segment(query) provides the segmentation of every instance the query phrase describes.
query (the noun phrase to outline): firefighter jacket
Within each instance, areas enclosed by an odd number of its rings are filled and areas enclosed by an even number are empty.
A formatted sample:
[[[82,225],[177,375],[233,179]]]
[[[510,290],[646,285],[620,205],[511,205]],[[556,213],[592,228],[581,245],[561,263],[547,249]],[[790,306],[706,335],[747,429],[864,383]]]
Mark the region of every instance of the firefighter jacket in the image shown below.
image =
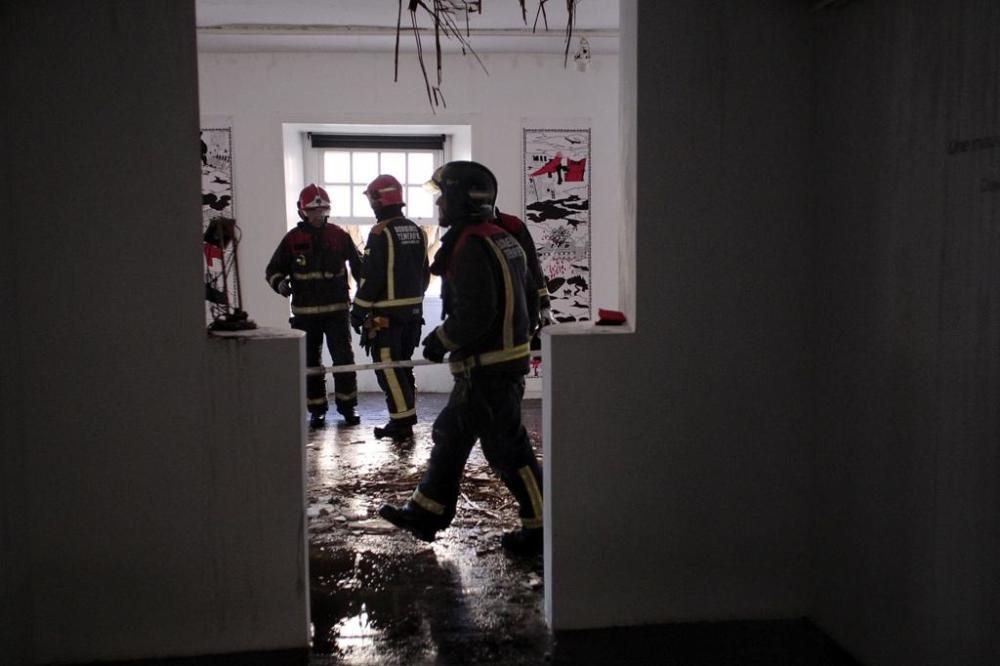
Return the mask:
[[[550,308],[550,299],[547,287],[547,281],[542,271],[534,242],[529,229],[519,217],[504,213],[497,210],[497,224],[517,239],[525,253],[527,259],[529,272],[538,288],[539,309],[544,310]]]
[[[279,286],[284,279],[291,279],[291,311],[294,316],[316,316],[348,310],[350,302],[348,280],[345,264],[349,265],[352,274],[357,281],[361,271],[361,262],[356,248],[348,234],[338,226],[327,222],[317,229],[304,220],[283,237],[266,268],[266,280],[275,292],[280,293]]]
[[[354,311],[387,316],[394,321],[406,321],[419,320],[422,316],[423,295],[428,285],[430,275],[428,266],[426,234],[420,227],[405,217],[399,216],[381,221],[372,228],[367,240],[362,274],[354,302]]]
[[[443,277],[442,297],[445,320],[433,333],[449,353],[451,373],[458,374],[471,370],[525,374],[529,370],[530,338],[538,323],[538,290],[528,270],[525,254],[517,240],[490,220],[452,228],[446,233],[431,271]]]

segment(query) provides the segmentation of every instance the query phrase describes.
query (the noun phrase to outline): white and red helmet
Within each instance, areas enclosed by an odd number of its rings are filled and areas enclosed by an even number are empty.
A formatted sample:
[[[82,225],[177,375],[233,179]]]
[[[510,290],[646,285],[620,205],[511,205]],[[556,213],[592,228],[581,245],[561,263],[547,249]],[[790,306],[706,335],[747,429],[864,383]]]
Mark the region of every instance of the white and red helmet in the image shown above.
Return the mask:
[[[325,189],[314,184],[310,184],[301,190],[298,200],[298,208],[300,213],[304,213],[304,210],[324,208],[328,210],[331,208],[330,198]]]
[[[405,205],[403,198],[403,188],[399,181],[391,175],[383,174],[375,178],[367,187],[364,193],[367,197],[373,209],[377,209],[385,206],[398,205]]]

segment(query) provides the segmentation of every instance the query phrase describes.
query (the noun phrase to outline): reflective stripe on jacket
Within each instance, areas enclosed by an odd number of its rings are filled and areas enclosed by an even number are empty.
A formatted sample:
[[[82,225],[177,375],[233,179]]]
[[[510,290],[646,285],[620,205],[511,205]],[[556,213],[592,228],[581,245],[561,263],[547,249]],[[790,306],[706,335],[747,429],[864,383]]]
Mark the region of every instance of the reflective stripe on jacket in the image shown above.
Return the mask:
[[[373,227],[367,239],[362,275],[354,302],[355,311],[373,311],[380,315],[388,315],[392,320],[407,321],[421,318],[423,297],[429,281],[426,234],[419,226],[404,217],[395,217],[383,221]]]
[[[305,222],[301,222],[282,238],[266,268],[266,281],[276,293],[281,282],[286,279],[290,280],[292,289],[291,304],[292,313],[297,316],[315,316],[348,309],[350,300],[346,265],[350,267],[352,275],[358,280],[361,270],[361,260],[349,235],[337,225],[328,222],[317,228]]]

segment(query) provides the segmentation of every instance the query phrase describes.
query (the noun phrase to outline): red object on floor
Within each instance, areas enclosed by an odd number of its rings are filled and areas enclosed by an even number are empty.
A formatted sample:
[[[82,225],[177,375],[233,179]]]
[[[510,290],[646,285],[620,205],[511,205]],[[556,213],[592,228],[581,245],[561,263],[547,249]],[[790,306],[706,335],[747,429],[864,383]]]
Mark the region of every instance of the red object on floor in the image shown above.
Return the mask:
[[[626,319],[624,314],[619,311],[610,310],[599,308],[598,311],[598,318],[597,325],[621,325],[625,323]]]

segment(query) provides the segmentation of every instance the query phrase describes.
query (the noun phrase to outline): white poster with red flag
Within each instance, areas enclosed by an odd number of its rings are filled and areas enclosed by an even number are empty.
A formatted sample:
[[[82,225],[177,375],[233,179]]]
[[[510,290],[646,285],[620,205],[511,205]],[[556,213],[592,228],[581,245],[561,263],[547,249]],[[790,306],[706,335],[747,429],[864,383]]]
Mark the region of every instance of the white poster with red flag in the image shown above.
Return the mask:
[[[226,122],[202,128],[200,132],[201,154],[202,214],[203,249],[205,264],[206,318],[209,323],[228,310],[228,306],[239,302],[232,292],[235,287],[227,278],[227,268],[233,260],[231,241],[232,227],[213,224],[223,220],[229,221],[234,220],[232,144],[231,129]]]
[[[524,129],[524,220],[531,232],[550,294],[553,318],[558,323],[591,320],[590,251],[591,236],[590,207],[590,129]]]

